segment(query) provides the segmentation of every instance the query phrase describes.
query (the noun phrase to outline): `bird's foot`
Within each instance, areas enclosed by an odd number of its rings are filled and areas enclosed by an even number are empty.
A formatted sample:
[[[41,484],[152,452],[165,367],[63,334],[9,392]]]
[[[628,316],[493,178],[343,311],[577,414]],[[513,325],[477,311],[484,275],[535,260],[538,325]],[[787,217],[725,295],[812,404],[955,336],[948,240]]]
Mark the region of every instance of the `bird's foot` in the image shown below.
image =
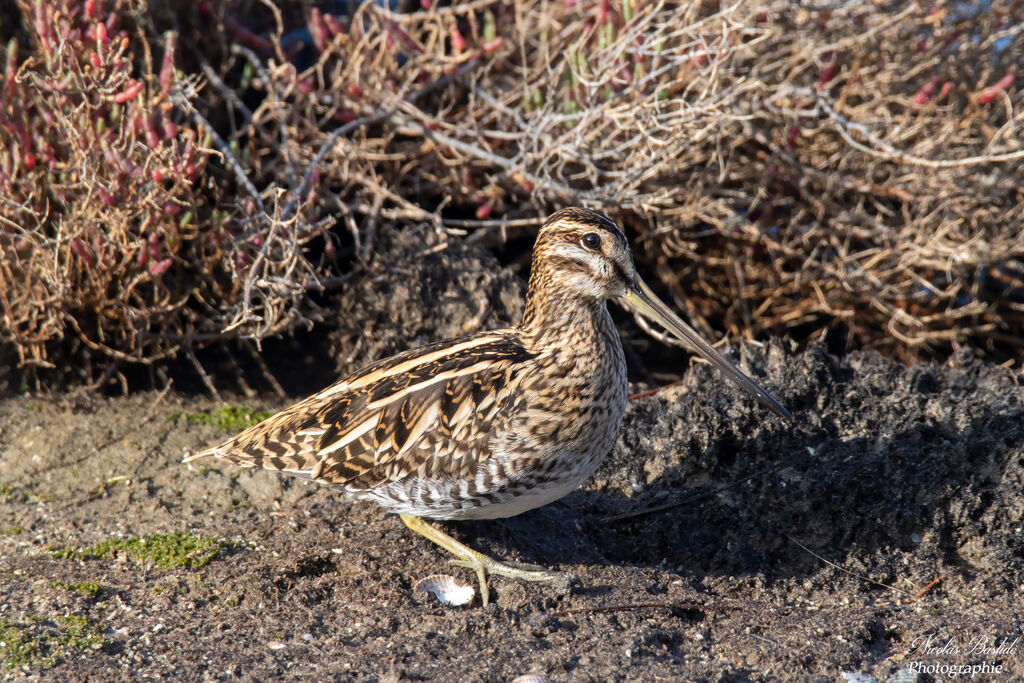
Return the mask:
[[[486,578],[488,574],[496,575],[517,580],[533,582],[551,581],[566,590],[571,582],[571,576],[565,573],[550,571],[537,565],[497,561],[461,543],[442,531],[426,523],[420,518],[402,515],[402,520],[412,530],[422,535],[448,551],[456,557],[451,562],[474,570],[477,576],[481,592],[481,600],[483,607],[488,605],[490,596]]]
[[[474,556],[470,557],[450,560],[452,564],[469,568],[476,572],[481,592],[482,603],[485,607],[489,601],[489,589],[486,578],[488,574],[518,580],[532,582],[552,582],[567,588],[571,580],[571,576],[565,573],[547,570],[537,565],[509,562],[500,562],[473,550]]]

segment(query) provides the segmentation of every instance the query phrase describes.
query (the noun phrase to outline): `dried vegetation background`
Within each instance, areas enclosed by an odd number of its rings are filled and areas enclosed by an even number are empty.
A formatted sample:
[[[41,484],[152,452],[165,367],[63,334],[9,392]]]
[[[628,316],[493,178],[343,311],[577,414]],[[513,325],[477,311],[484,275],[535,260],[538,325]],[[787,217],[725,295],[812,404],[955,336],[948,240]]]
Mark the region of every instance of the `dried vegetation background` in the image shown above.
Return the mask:
[[[500,242],[510,234],[527,234],[558,205],[581,204],[604,210],[623,222],[636,238],[638,264],[707,334],[820,336],[833,329],[852,347],[876,347],[902,358],[941,356],[961,344],[998,357],[1019,357],[1024,349],[1024,101],[1017,72],[1024,60],[1024,2],[822,2],[474,1],[451,4],[205,2],[181,4],[124,0],[23,1],[3,9],[0,111],[0,344],[24,369],[74,368],[98,386],[120,376],[125,366],[186,356],[211,343],[263,339],[328,319],[352,272],[387,257],[376,239],[384,230],[430,231],[430,245],[469,233]]]

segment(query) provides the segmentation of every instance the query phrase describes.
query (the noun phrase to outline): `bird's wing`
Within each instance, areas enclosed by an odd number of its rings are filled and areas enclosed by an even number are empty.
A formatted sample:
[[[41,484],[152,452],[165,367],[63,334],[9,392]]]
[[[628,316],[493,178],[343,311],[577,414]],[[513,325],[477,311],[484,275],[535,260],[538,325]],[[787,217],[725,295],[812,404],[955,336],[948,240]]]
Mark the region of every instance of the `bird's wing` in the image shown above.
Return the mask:
[[[501,422],[511,417],[515,392],[508,391],[531,356],[512,331],[500,331],[425,346],[375,363],[237,435],[221,445],[199,452],[185,460],[215,456],[239,465],[272,469],[357,490],[369,489],[415,474],[428,477],[456,477],[473,475],[480,460],[488,455],[490,437]]]

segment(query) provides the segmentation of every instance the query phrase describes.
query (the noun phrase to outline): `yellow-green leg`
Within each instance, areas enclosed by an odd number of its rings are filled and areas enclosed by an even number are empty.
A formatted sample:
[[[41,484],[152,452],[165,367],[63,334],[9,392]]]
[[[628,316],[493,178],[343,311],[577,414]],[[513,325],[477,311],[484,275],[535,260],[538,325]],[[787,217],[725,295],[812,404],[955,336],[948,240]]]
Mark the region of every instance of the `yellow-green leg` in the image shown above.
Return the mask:
[[[556,572],[547,571],[532,565],[517,565],[513,563],[502,563],[470,548],[418,517],[399,515],[407,527],[448,551],[457,558],[453,563],[476,570],[481,593],[483,606],[487,606],[489,599],[489,591],[486,581],[487,573],[525,581],[546,581],[564,579],[566,575]]]

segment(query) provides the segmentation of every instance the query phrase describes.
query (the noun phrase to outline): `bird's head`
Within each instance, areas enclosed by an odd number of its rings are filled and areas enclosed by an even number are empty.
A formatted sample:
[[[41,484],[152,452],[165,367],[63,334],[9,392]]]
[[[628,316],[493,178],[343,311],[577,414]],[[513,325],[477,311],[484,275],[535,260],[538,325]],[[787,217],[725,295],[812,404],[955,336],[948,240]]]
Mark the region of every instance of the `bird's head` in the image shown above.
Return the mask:
[[[528,312],[532,303],[536,308],[547,302],[558,308],[573,300],[601,304],[608,300],[615,300],[627,310],[661,326],[690,350],[697,353],[714,365],[727,377],[764,405],[783,417],[791,417],[788,411],[770,394],[758,385],[715,349],[659,299],[637,274],[625,235],[616,223],[602,214],[584,208],[568,208],[556,212],[545,222],[539,232],[533,253]]]
[[[533,253],[533,271],[539,276],[547,279],[546,285],[559,294],[601,301],[622,297],[637,278],[628,243],[623,232],[615,222],[599,213],[584,208],[570,208],[558,211],[551,216],[540,229]]]

